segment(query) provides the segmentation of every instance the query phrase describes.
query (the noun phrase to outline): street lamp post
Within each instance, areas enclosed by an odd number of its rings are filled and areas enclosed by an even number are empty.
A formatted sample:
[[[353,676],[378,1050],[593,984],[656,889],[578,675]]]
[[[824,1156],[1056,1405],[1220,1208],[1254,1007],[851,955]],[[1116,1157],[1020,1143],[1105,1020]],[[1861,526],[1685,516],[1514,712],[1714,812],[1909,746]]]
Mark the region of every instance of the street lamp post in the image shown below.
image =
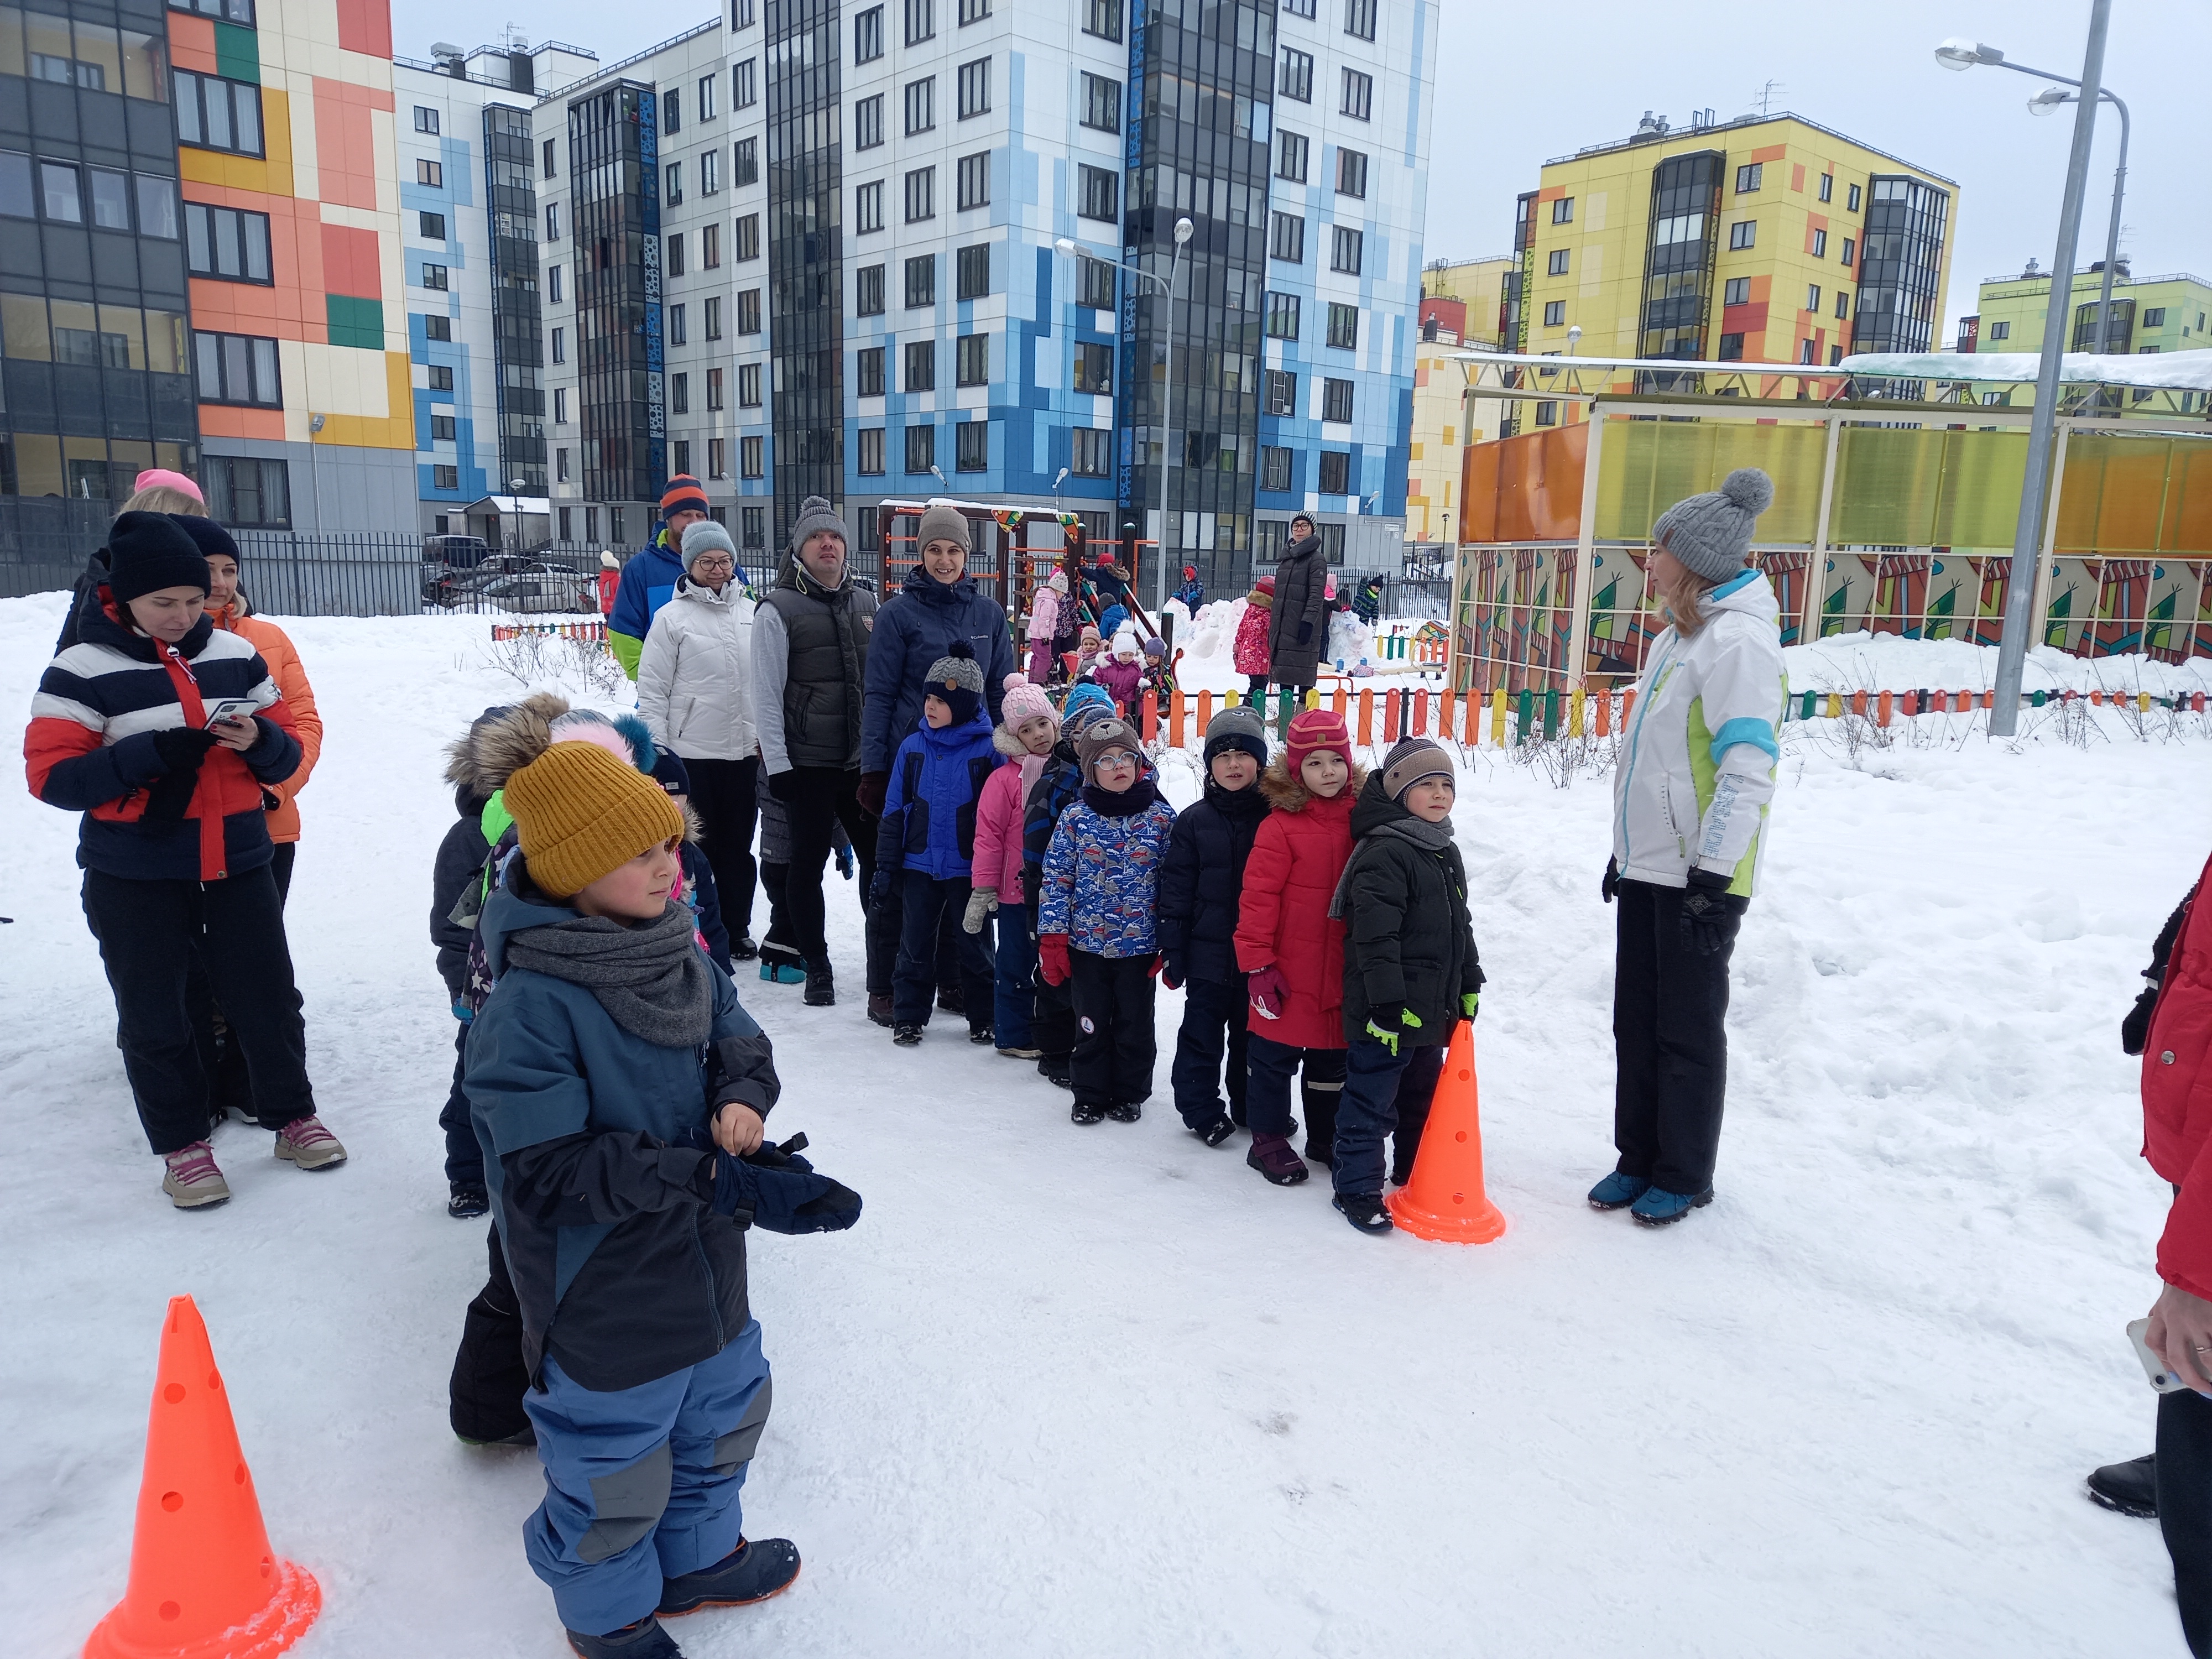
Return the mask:
[[[2100,100],[2115,106],[2120,115],[2122,128],[2097,313],[2096,348],[2100,353],[2108,352],[2111,301],[2117,263],[2118,240],[2120,233],[2131,126],[2130,114],[2124,101],[2108,90],[2100,90]],[[2028,103],[2031,113],[2048,115],[2066,103],[2078,101],[2078,94],[2050,87]]]
[[[2061,212],[2016,530],[1990,725],[1992,737],[2011,737],[2016,730],[2025,652],[2035,620],[2033,613],[2064,349],[2071,308],[2071,286],[2108,29],[2112,0],[2093,0],[2081,77],[2078,82],[2010,64],[1994,48],[1958,40],[1947,41],[1937,52],[1938,60],[1947,67],[1962,70],[1977,64],[1997,64],[2077,87],[2080,94]]]

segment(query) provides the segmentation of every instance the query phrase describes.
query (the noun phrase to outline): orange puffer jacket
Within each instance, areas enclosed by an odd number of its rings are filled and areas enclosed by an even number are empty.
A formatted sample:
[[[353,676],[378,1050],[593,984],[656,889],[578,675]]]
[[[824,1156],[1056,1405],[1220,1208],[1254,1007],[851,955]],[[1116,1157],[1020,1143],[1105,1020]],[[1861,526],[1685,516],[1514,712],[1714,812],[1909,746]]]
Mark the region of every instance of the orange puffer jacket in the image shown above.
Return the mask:
[[[299,842],[302,827],[295,797],[306,787],[319,756],[324,731],[313,690],[295,648],[281,629],[261,618],[243,613],[240,604],[235,600],[221,610],[209,611],[218,627],[249,641],[263,658],[293,719],[302,756],[297,770],[281,783],[264,786],[267,793],[276,797],[278,804],[267,811],[267,827],[271,842],[278,843]]]

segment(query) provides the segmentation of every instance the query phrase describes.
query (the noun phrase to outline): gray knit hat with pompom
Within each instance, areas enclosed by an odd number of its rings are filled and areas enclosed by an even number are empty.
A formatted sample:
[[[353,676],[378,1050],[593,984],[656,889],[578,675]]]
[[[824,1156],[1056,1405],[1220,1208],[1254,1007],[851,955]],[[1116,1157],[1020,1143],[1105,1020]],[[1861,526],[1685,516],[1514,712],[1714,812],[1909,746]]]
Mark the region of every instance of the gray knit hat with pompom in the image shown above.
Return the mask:
[[[1721,582],[1741,570],[1748,560],[1754,522],[1771,502],[1775,488],[1769,476],[1757,468],[1742,468],[1728,474],[1718,491],[1694,495],[1676,503],[1656,519],[1651,534],[1654,544],[1663,543],[1668,551],[1692,573],[1710,582]]]

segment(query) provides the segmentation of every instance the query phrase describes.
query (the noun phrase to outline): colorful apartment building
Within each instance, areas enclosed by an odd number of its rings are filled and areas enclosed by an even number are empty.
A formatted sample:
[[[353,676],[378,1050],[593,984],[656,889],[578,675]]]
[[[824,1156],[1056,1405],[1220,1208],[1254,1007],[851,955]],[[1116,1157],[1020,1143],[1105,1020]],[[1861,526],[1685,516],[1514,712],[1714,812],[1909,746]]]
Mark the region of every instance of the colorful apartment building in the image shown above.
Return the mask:
[[[2212,283],[2185,273],[2134,279],[2124,258],[2116,264],[2105,352],[2116,355],[2144,355],[2212,348],[2206,325],[2212,315]],[[2031,266],[2019,276],[1986,278],[1980,283],[1977,316],[1962,320],[1973,325],[1973,345],[1960,349],[1992,353],[2039,353],[2042,348],[2051,277]],[[2067,349],[2085,352],[2099,351],[2095,319],[2103,278],[2101,262],[2076,272],[2072,283],[2072,323]]]
[[[1455,526],[1463,450],[1467,445],[1496,437],[1504,405],[1492,399],[1468,399],[1458,353],[1468,348],[1496,346],[1506,279],[1516,264],[1510,255],[1468,261],[1432,263],[1423,271],[1408,456],[1406,535],[1413,542],[1450,542]]]

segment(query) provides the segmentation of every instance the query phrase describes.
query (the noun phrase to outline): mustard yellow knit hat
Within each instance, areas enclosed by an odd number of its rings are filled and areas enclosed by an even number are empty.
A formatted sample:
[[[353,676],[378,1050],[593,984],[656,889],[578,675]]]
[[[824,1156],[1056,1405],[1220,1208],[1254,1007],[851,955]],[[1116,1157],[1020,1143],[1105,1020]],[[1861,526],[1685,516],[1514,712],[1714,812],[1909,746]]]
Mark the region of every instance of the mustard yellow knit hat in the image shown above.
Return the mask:
[[[536,759],[511,775],[505,787],[504,804],[514,820],[530,876],[551,896],[568,898],[651,848],[684,833],[683,814],[659,785],[598,744],[578,741],[556,742]]]

